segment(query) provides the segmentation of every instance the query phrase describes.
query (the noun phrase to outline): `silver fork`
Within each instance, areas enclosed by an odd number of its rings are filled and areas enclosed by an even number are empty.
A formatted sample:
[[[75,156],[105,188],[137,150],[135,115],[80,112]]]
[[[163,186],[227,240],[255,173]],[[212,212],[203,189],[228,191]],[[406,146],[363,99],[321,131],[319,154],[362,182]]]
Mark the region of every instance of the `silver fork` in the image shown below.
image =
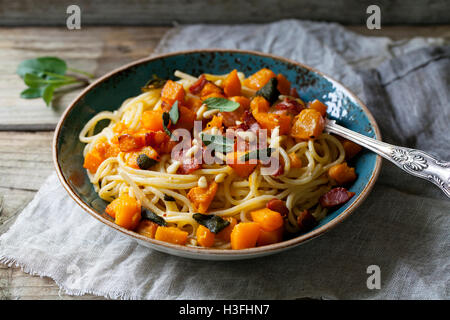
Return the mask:
[[[386,159],[392,162],[401,169],[414,176],[428,180],[436,185],[450,198],[450,162],[438,160],[429,154],[420,150],[402,147],[389,144],[363,135],[359,133],[355,132],[337,124],[335,120],[327,120],[325,131],[329,133],[333,133],[352,141],[376,153]]]

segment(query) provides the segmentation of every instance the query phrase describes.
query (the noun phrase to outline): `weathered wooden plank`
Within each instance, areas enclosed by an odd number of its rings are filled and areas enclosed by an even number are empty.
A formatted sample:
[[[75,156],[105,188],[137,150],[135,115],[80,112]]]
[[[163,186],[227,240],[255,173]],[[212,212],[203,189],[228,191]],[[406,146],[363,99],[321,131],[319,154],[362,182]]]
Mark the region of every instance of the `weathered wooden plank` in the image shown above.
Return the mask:
[[[27,100],[19,98],[20,93],[25,87],[22,80],[15,73],[17,66],[22,60],[47,55],[53,55],[66,59],[71,66],[88,71],[100,76],[111,70],[124,64],[145,57],[151,53],[168,28],[162,27],[87,27],[77,31],[69,31],[61,27],[56,27],[22,28],[0,28],[0,130],[53,130],[61,114],[73,98],[78,94],[80,90],[70,92],[55,100],[53,108],[47,108],[41,99]],[[376,36],[390,36],[396,38],[410,38],[418,35],[450,38],[450,25],[431,27],[387,27],[380,30],[367,30],[366,26],[350,27],[355,32]]]
[[[0,196],[2,199],[2,209],[0,212],[0,234],[6,231],[14,221],[16,216],[21,210],[34,196],[36,192],[47,177],[53,170],[52,156],[51,151],[52,132],[27,133],[23,132],[0,132]]]
[[[128,1],[112,0],[108,1],[96,0],[79,0],[75,3],[81,8],[81,18],[82,24],[105,25],[109,24],[122,25],[169,25],[174,22],[183,23],[260,23],[292,18],[309,20],[332,21],[348,24],[364,24],[367,17],[366,10],[368,6],[374,4],[372,0],[330,0],[320,1],[298,0],[233,0],[225,1],[217,0],[195,1],[184,0],[146,1]],[[66,11],[67,7],[71,2],[52,0],[42,0],[38,2],[31,0],[18,0],[14,1],[0,0],[0,23],[4,25],[65,25],[67,16]],[[399,0],[380,0],[374,3],[381,7],[383,24],[437,24],[449,23],[448,13],[450,9],[448,1],[420,0],[403,1]]]
[[[27,87],[15,73],[18,65],[22,60],[43,56],[56,56],[66,60],[70,66],[93,73],[98,77],[119,66],[149,55],[157,44],[167,28],[143,28],[139,27],[127,28],[97,27],[87,28],[77,31],[68,31],[64,28],[0,28],[0,130],[53,130],[61,114],[73,98],[79,93],[81,89],[65,94],[54,101],[54,106],[49,109],[41,99],[26,100],[19,98],[21,91]]]
[[[8,188],[33,191],[37,191],[44,180],[53,170],[51,144],[53,133],[49,132],[32,133],[26,132],[14,133],[16,132],[0,132],[0,188]]]

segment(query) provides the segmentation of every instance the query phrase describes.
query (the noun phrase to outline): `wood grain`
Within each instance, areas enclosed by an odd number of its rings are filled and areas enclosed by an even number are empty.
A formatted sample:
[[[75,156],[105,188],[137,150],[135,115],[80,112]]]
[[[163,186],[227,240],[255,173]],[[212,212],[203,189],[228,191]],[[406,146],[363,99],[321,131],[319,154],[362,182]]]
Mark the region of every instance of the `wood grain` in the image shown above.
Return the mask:
[[[42,27],[38,28],[0,28],[0,130],[53,130],[61,114],[70,102],[82,89],[75,90],[62,96],[54,101],[53,107],[45,107],[45,103],[40,99],[25,100],[19,98],[20,92],[26,88],[22,80],[15,74],[18,64],[23,60],[43,56],[56,56],[66,60],[69,66],[89,72],[99,76],[104,74],[119,66],[146,56],[150,54],[158,43],[162,36],[168,29],[164,27],[143,28],[139,27],[125,27],[121,28],[107,27],[95,27],[74,31],[69,31],[64,28],[55,28]]]
[[[369,5],[376,4],[380,7],[383,25],[402,24],[438,24],[449,23],[450,2],[443,0],[411,0],[407,1],[397,0],[326,0],[320,1],[298,0],[205,0],[201,1],[183,0],[151,0],[143,1],[137,0],[129,1],[111,0],[107,1],[99,0],[79,0],[75,2],[81,9],[81,23],[85,25],[170,25],[174,22],[183,23],[261,23],[291,18],[321,21],[332,21],[347,24],[364,24],[368,16],[365,11]],[[55,0],[17,0],[13,1],[5,0],[0,0],[0,24],[5,25],[66,25],[67,16],[66,11],[71,2]]]

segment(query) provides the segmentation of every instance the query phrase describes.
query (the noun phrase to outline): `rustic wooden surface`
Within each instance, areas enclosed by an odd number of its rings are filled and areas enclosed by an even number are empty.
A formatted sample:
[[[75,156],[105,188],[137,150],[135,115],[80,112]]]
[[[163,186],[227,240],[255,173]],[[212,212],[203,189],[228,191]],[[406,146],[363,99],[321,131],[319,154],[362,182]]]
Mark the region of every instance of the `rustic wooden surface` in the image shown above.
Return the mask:
[[[72,66],[94,73],[99,76],[123,64],[149,55],[168,28],[164,27],[91,27],[74,32],[70,32],[62,28],[47,27],[43,28],[0,28],[0,195],[3,199],[3,210],[0,210],[0,234],[6,231],[26,204],[30,201],[45,179],[53,170],[51,150],[52,130],[63,108],[77,92],[71,93],[57,101],[55,108],[47,108],[41,100],[23,100],[18,97],[24,86],[20,79],[14,74],[17,65],[22,59],[45,55],[55,55],[67,60]],[[94,296],[71,297],[60,293],[56,284],[50,279],[28,275],[17,268],[10,268],[0,264],[0,299],[101,299]],[[369,35],[388,36],[394,39],[406,39],[415,36],[444,37],[450,41],[450,25],[427,27],[386,27],[381,30],[371,31],[363,27],[349,27],[353,31]]]
[[[186,0],[135,0],[131,1],[111,0],[78,0],[74,2],[55,0],[0,0],[0,25],[65,25],[67,16],[66,11],[70,3],[80,6],[82,23],[92,25],[169,25],[175,21],[179,23],[260,23],[292,18],[321,21],[334,21],[346,24],[364,24],[367,17],[366,10],[369,5],[375,4],[380,7],[383,25],[402,24],[449,24],[449,18],[450,4],[448,0],[345,0],[323,0],[319,1],[301,0]]]

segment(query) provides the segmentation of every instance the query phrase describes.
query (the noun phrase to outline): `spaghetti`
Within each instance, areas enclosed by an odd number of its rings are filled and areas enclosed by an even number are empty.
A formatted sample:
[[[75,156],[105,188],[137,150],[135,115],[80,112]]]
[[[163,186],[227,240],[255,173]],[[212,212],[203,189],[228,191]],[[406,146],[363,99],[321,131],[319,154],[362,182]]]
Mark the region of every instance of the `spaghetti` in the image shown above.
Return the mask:
[[[175,71],[176,81],[155,78],[146,85],[142,94],[124,101],[118,110],[100,112],[91,119],[80,132],[79,139],[86,144],[84,151],[84,166],[91,182],[100,198],[110,203],[105,211],[120,225],[155,239],[190,246],[240,249],[279,242],[287,235],[308,231],[326,216],[328,210],[348,200],[353,194],[338,185],[346,185],[356,179],[354,169],[347,166],[346,156],[358,146],[323,132],[326,106],[317,100],[307,104],[303,102],[284,76],[274,74],[270,69],[263,69],[247,78],[235,70],[225,75],[203,74],[198,78],[179,71]],[[184,140],[184,149],[176,148],[182,144],[174,141],[176,129],[190,136]],[[212,163],[199,160],[209,149],[213,159]],[[95,132],[97,125],[105,120],[110,123],[99,132]],[[207,135],[214,138],[213,142],[204,140]],[[275,167],[268,175],[269,164]],[[236,134],[229,139],[229,131]],[[265,163],[261,151],[265,152]],[[268,135],[261,139],[264,132]]]

